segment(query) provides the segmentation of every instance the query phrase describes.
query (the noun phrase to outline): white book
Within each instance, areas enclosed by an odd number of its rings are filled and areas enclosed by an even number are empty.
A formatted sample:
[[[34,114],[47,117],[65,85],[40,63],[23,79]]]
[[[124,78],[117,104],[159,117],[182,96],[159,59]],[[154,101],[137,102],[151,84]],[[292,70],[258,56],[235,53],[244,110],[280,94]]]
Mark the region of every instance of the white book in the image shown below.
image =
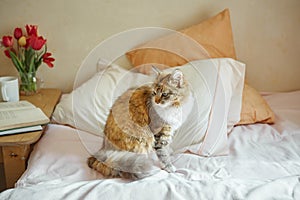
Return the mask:
[[[22,133],[26,132],[41,131],[43,129],[41,125],[36,125],[38,126],[32,126],[20,128],[11,129],[0,131],[0,136],[7,135]]]
[[[1,102],[0,105],[0,131],[20,128],[33,126],[47,124],[45,123],[49,123],[49,118],[45,115],[41,109],[34,106],[34,105],[27,101],[19,101],[17,102]]]

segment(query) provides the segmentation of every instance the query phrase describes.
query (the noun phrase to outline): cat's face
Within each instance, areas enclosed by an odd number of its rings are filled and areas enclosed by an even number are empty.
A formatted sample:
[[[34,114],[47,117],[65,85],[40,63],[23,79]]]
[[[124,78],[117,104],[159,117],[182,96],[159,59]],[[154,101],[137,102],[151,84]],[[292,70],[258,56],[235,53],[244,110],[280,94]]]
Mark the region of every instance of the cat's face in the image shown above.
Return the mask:
[[[186,89],[182,72],[179,70],[175,70],[170,74],[165,74],[159,73],[152,87],[152,92],[153,102],[163,107],[172,106],[180,106],[182,100],[186,94]]]

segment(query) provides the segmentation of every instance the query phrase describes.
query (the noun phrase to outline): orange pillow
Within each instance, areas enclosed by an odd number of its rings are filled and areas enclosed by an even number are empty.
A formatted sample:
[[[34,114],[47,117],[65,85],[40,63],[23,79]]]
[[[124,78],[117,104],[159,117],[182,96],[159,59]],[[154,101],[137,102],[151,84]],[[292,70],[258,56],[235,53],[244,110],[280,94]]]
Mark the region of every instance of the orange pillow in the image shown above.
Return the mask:
[[[149,73],[151,64],[155,64],[159,66],[179,66],[193,60],[213,58],[231,58],[236,59],[233,37],[230,19],[230,14],[228,9],[226,9],[215,16],[200,23],[182,30],[177,33],[171,34],[148,42],[126,53],[126,55],[129,60],[135,67],[140,66],[145,66],[138,69],[140,72]],[[243,98],[240,124],[248,124],[260,122],[263,123],[274,123],[274,114],[266,102],[256,90],[245,83],[243,94]]]
[[[247,84],[245,83],[243,92],[242,105],[241,118],[238,124],[236,125],[242,125],[256,123],[274,123],[275,116],[273,112],[267,103],[256,90]]]
[[[129,59],[134,66],[138,66],[149,63],[156,63],[171,66],[179,66],[193,60],[212,58],[216,58],[227,57],[236,59],[232,32],[230,20],[229,10],[225,9],[225,10],[213,17],[201,23],[182,30],[176,33],[150,41],[126,53],[127,58]]]

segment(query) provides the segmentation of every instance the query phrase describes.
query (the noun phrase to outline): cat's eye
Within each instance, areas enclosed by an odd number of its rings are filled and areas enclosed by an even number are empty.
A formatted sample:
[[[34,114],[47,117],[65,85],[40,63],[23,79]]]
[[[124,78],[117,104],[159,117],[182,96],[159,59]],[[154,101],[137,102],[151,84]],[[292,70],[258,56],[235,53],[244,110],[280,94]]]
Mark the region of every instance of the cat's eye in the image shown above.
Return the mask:
[[[160,96],[164,97],[168,97],[170,95],[167,93],[162,93],[162,95]]]
[[[154,90],[152,93],[152,96],[155,96],[156,94],[156,92]]]

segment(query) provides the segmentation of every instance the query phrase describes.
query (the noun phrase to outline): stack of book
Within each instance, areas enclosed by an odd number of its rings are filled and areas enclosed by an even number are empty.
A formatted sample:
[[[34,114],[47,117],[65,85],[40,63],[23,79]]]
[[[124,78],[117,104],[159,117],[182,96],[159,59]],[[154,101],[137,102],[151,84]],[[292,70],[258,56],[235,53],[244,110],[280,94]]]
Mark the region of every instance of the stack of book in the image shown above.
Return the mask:
[[[27,101],[20,101],[16,102],[1,102],[0,105],[0,136],[3,135],[15,134],[20,133],[26,132],[37,131],[42,130],[42,125],[49,123],[49,118],[45,115],[41,109],[34,106],[34,105]]]

